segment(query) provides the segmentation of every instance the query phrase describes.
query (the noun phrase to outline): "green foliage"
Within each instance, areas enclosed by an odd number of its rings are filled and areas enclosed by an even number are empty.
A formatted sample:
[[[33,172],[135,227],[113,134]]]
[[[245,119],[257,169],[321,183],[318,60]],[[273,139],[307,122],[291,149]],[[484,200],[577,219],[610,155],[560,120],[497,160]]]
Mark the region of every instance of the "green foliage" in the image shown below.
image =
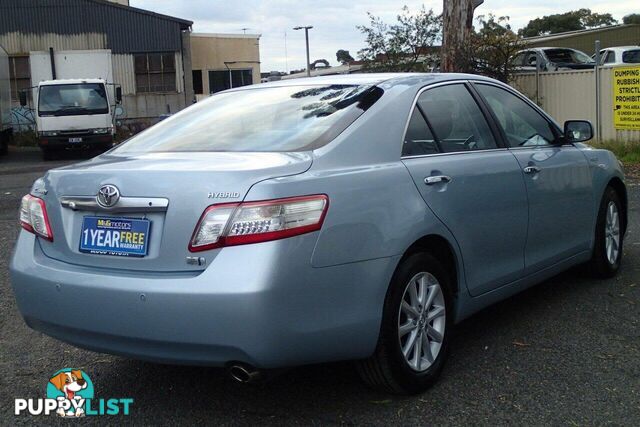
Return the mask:
[[[541,35],[552,34],[598,27],[603,26],[617,24],[617,20],[614,19],[610,13],[600,14],[596,13],[592,13],[590,9],[583,8],[578,10],[559,14],[550,15],[532,20],[523,28],[519,30],[519,34],[524,37],[532,37]]]
[[[433,62],[433,44],[441,38],[442,25],[440,16],[422,6],[416,14],[412,14],[407,6],[403,6],[402,13],[397,16],[397,23],[390,25],[385,23],[379,18],[368,12],[369,26],[356,26],[365,36],[365,47],[357,53],[365,63],[364,71],[395,71],[400,72],[423,71],[429,71]]]
[[[597,143],[589,141],[588,144],[596,148],[606,149],[613,152],[619,160],[626,164],[640,164],[640,141],[630,141],[626,142],[611,140],[607,141],[604,141]]]
[[[512,31],[509,22],[509,17],[504,16],[498,17],[490,14],[486,16],[480,15],[476,20],[477,24],[468,43],[462,50],[462,57],[457,59],[464,71],[483,75],[497,79],[504,82],[508,82],[514,68],[512,61],[513,56],[524,47],[522,38]]]
[[[37,147],[37,135],[35,131],[31,130],[27,130],[20,132],[14,132],[12,144],[19,147]]]
[[[632,14],[630,14],[623,17],[623,23],[626,24],[640,24],[640,14],[636,13]]]
[[[352,61],[354,61],[354,59],[350,54],[348,50],[345,50],[341,49],[336,52],[336,58],[338,62],[342,64],[346,64]]]

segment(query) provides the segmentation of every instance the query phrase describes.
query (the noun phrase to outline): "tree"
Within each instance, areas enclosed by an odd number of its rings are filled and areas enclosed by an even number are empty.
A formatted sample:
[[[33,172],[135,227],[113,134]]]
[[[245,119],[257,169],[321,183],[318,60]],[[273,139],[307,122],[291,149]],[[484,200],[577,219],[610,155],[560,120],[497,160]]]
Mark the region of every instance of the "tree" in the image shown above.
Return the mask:
[[[359,56],[365,62],[364,71],[397,71],[401,72],[420,71],[429,71],[434,43],[440,39],[441,31],[441,19],[431,9],[427,11],[423,5],[415,15],[410,12],[409,7],[403,6],[402,13],[397,16],[397,23],[390,25],[385,23],[379,18],[368,12],[369,26],[356,26],[365,36],[365,47],[358,52]]]
[[[616,24],[617,22],[610,13],[600,14],[596,13],[592,13],[590,9],[583,8],[578,10],[559,14],[550,15],[532,20],[523,28],[519,30],[519,34],[524,37],[531,37],[585,29]]]
[[[354,59],[350,54],[348,50],[345,50],[341,49],[336,52],[336,58],[338,62],[344,65],[344,64],[348,64],[350,62],[354,61]]]
[[[640,14],[634,13],[635,14],[630,14],[623,17],[623,23],[626,24],[640,24]]]
[[[472,33],[467,44],[463,47],[463,59],[459,64],[461,71],[479,74],[494,78],[504,82],[508,82],[514,70],[513,57],[519,51],[525,48],[524,42],[520,36],[513,32],[509,24],[509,17],[503,16],[498,18],[490,13],[487,17],[480,15],[477,19],[477,27]]]
[[[468,44],[473,24],[473,15],[475,8],[482,4],[484,0],[443,0],[443,40],[441,54],[441,71],[448,72],[458,72],[463,70],[460,64],[464,59],[463,54],[464,46]]]

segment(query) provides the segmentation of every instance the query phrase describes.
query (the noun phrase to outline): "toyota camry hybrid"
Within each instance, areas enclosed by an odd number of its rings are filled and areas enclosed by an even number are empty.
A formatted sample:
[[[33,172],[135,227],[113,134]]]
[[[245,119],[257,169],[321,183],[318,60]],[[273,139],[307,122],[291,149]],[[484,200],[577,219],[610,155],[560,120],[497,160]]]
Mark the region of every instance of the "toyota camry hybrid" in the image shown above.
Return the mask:
[[[395,393],[418,393],[433,383],[444,366],[454,325],[481,309],[578,264],[598,277],[612,277],[620,267],[627,216],[627,198],[623,172],[614,154],[583,144],[593,136],[589,121],[567,121],[562,127],[516,90],[495,80],[464,74],[355,74],[274,82],[224,91],[192,106],[93,159],[48,171],[22,200],[19,216],[22,227],[9,269],[17,303],[27,325],[52,337],[90,350],[167,363],[225,366],[239,381],[251,381],[270,369],[339,360],[354,360],[366,384]]]

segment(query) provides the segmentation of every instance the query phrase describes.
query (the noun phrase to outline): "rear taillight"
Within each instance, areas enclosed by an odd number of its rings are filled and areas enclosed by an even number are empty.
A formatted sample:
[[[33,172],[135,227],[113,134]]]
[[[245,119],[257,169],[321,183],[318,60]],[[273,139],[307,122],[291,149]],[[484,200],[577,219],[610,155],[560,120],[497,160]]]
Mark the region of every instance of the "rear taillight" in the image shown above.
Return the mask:
[[[52,242],[53,240],[53,236],[47,212],[45,202],[41,199],[30,195],[26,195],[22,198],[20,210],[20,224],[24,229]]]
[[[318,230],[321,228],[328,206],[328,197],[324,195],[314,195],[264,201],[213,205],[208,207],[202,215],[195,229],[188,248],[192,252],[201,251],[220,247],[262,242],[290,237]]]

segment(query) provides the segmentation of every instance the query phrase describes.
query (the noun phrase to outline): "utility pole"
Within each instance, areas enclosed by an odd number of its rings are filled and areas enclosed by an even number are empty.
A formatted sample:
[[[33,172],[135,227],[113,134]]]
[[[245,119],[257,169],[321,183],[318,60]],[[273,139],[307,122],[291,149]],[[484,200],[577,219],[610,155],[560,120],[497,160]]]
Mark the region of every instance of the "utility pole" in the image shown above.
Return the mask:
[[[443,0],[443,39],[441,55],[441,72],[454,72],[459,71],[457,60],[459,60],[461,54],[460,50],[469,39],[472,30],[474,10],[484,2],[484,0]]]
[[[306,71],[307,77],[310,77],[310,62],[309,43],[308,30],[313,28],[313,26],[299,26],[292,28],[295,30],[299,30],[303,29],[305,30],[306,50],[306,60],[307,64]]]

